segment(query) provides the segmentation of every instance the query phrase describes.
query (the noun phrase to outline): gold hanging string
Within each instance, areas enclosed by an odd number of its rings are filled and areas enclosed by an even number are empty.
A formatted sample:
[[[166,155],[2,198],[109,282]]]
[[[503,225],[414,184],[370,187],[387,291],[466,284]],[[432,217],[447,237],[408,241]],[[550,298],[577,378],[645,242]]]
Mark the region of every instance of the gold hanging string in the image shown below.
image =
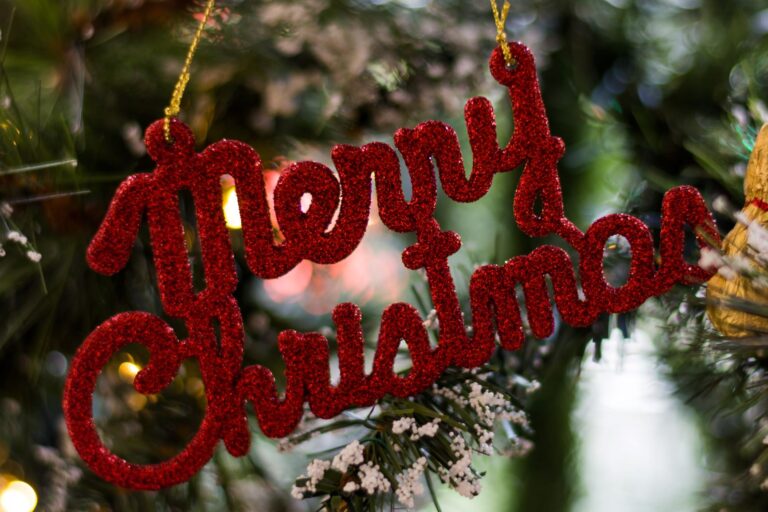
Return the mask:
[[[216,0],[208,0],[202,19],[197,29],[189,49],[180,75],[174,89],[170,104],[165,108],[164,129],[165,138],[168,143],[172,143],[170,127],[170,121],[179,114],[184,93],[190,79],[190,70],[193,59],[202,37],[204,29],[211,15]]]
[[[509,1],[505,0],[501,12],[499,12],[496,0],[490,0],[493,12],[494,19],[497,30],[496,41],[502,50],[507,66],[513,66],[515,62],[507,43],[507,39],[505,29],[506,21],[511,7]]]

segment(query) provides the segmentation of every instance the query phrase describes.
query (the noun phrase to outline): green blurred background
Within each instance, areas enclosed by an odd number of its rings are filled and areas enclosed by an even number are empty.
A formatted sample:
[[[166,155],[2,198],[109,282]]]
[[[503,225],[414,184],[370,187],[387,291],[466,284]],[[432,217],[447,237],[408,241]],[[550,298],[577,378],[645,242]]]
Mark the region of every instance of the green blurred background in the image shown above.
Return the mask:
[[[191,483],[158,493],[132,493],[101,482],[79,463],[63,428],[60,400],[69,359],[87,334],[110,315],[127,310],[159,311],[146,233],[142,233],[129,267],[115,278],[100,277],[85,266],[84,252],[118,183],[127,175],[152,168],[141,141],[143,129],[163,114],[202,6],[191,0],[0,0],[0,200],[14,209],[0,224],[0,241],[17,229],[43,257],[38,265],[14,244],[5,242],[0,271],[0,476],[27,482],[35,490],[42,510],[305,510],[308,506],[289,497],[290,484],[306,463],[304,454],[276,455],[273,443],[254,435],[256,450],[247,458],[234,460],[222,451]],[[510,39],[526,42],[536,56],[552,132],[565,140],[568,150],[559,166],[568,217],[582,228],[609,211],[629,211],[658,227],[661,194],[672,185],[693,184],[710,199],[722,194],[741,205],[741,178],[756,128],[768,117],[768,6],[760,0],[521,0],[513,2],[506,28]],[[489,2],[478,0],[299,0],[288,2],[220,0],[195,62],[181,117],[194,129],[200,147],[225,137],[249,142],[276,173],[286,161],[310,159],[328,163],[332,144],[390,139],[395,129],[433,118],[451,122],[467,145],[462,116],[464,100],[478,94],[491,98],[496,106],[502,140],[507,140],[512,121],[504,90],[491,80],[486,60],[496,41]],[[560,328],[551,343],[539,345],[542,387],[530,407],[536,449],[524,459],[489,458],[484,493],[472,503],[441,491],[443,511],[495,510],[527,512],[678,511],[725,506],[724,510],[767,510],[762,493],[711,484],[715,479],[745,471],[743,451],[730,430],[714,429],[703,409],[686,405],[676,388],[675,369],[685,364],[662,357],[653,347],[669,337],[646,314],[637,321],[631,340],[623,339],[630,318],[604,318],[591,330]],[[411,278],[400,266],[399,253],[411,240],[371,226],[359,256],[328,269],[307,264],[282,280],[265,283],[243,274],[238,296],[248,330],[247,362],[277,362],[276,335],[282,328],[319,329],[329,324],[329,305],[349,299],[362,305],[367,318],[377,318],[383,305],[401,299],[412,301]],[[100,380],[97,407],[102,429],[119,453],[140,461],[175,453],[194,430],[203,413],[201,383],[192,364],[160,399],[139,397],[129,385],[131,368],[145,357],[137,348],[115,358]],[[457,270],[477,262],[499,263],[547,241],[523,238],[513,222],[511,202],[519,173],[498,176],[490,193],[473,205],[456,205],[443,196],[438,206],[441,226],[461,233],[465,247],[452,263]]]

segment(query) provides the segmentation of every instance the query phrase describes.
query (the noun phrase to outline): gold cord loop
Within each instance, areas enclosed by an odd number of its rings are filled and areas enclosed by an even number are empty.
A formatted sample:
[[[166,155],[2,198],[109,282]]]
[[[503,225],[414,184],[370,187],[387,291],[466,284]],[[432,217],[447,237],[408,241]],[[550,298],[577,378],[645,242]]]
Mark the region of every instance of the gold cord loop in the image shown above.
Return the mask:
[[[193,59],[202,37],[204,29],[211,15],[216,0],[208,0],[202,19],[197,29],[189,49],[180,75],[174,89],[170,104],[165,108],[164,131],[166,142],[172,143],[170,124],[171,119],[175,117],[179,114],[184,93],[190,79],[190,70]]]
[[[515,62],[507,43],[507,39],[505,31],[506,22],[510,9],[510,2],[505,0],[500,14],[496,0],[490,0],[493,12],[494,19],[497,30],[496,40],[503,53],[507,66],[513,66]]]

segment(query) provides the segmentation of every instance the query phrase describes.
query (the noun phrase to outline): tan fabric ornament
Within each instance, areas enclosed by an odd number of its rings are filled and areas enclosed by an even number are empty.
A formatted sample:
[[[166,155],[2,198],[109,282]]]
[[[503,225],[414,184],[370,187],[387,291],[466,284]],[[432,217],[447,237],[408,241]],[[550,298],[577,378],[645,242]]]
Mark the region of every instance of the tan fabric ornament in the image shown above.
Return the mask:
[[[734,276],[729,276],[727,272],[718,272],[708,281],[707,298],[707,313],[714,326],[724,335],[734,337],[752,336],[761,333],[768,333],[768,315],[764,316],[747,312],[754,307],[764,307],[768,312],[768,291],[763,287],[756,287],[749,272],[740,272]],[[744,182],[746,201],[741,213],[746,221],[757,224],[752,228],[768,228],[768,123],[761,128],[748,164]],[[754,247],[750,247],[750,229],[744,222],[739,222],[722,241],[722,254],[727,257],[745,256],[744,261],[749,262],[754,268]]]

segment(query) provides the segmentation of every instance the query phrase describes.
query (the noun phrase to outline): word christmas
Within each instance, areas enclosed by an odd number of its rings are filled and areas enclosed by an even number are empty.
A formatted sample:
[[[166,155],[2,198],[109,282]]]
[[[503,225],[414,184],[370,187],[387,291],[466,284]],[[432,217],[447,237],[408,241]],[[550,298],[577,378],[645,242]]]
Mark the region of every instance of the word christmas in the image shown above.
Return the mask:
[[[565,217],[556,164],[565,151],[563,142],[550,134],[532,55],[522,44],[509,44],[517,65],[507,68],[500,48],[491,55],[490,68],[495,80],[508,88],[514,112],[514,134],[505,149],[498,146],[494,112],[487,98],[473,98],[466,103],[465,116],[473,156],[472,171],[467,179],[457,136],[451,127],[433,120],[396,133],[393,140],[408,169],[413,186],[412,200],[404,199],[397,153],[385,143],[371,143],[362,147],[336,146],[332,154],[339,178],[325,166],[312,162],[295,163],[281,176],[274,193],[274,209],[284,241],[276,245],[259,155],[246,144],[223,140],[196,154],[191,130],[176,120],[171,124],[172,143],[165,142],[162,120],[148,128],[145,145],[158,166],[153,173],[132,175],[119,188],[102,225],[88,250],[88,264],[99,273],[113,275],[126,265],[144,213],[147,217],[164,313],[184,320],[190,336],[181,341],[162,319],[144,312],[122,313],[106,321],[91,334],[76,354],[66,383],[64,410],[71,439],[85,462],[104,479],[128,488],[155,489],[186,481],[210,459],[220,438],[233,456],[245,455],[251,442],[245,408],[250,402],[263,432],[270,437],[288,436],[301,419],[305,401],[316,416],[329,419],[347,408],[374,405],[385,393],[404,398],[427,389],[448,366],[475,367],[487,362],[495,348],[496,334],[505,350],[519,349],[525,336],[515,289],[521,284],[532,334],[541,339],[553,333],[554,323],[546,276],[551,280],[555,304],[564,321],[574,326],[589,326],[601,312],[623,313],[670,289],[675,283],[707,280],[711,273],[685,261],[683,251],[686,225],[698,231],[698,244],[720,243],[714,222],[700,194],[690,186],[672,189],[664,196],[658,267],[651,232],[639,219],[621,213],[600,218],[584,234]],[[361,241],[368,223],[374,178],[381,220],[394,232],[416,232],[418,242],[404,250],[402,260],[407,269],[425,269],[439,324],[439,344],[433,349],[416,308],[400,302],[384,310],[372,374],[365,374],[360,309],[352,304],[340,304],[332,311],[338,334],[340,381],[331,385],[328,342],[321,334],[286,331],[279,335],[279,348],[285,360],[287,382],[284,397],[278,394],[272,372],[259,364],[242,369],[244,334],[241,313],[233,296],[238,280],[222,208],[220,176],[232,175],[237,185],[247,264],[254,274],[265,279],[281,277],[304,259],[328,265],[348,257]],[[140,393],[158,393],[173,380],[184,358],[198,358],[206,389],[207,413],[196,436],[178,456],[157,465],[133,465],[110,452],[101,442],[92,418],[92,396],[98,375],[114,353],[129,343],[144,343],[151,353],[150,363],[134,379]],[[477,268],[470,281],[472,336],[468,335],[447,260],[461,245],[458,234],[442,231],[434,216],[437,192],[434,166],[446,195],[455,201],[472,202],[487,194],[495,174],[523,166],[523,172],[513,201],[517,226],[530,237],[558,234],[578,253],[582,296],[568,252],[553,246],[541,246],[528,255],[515,257],[502,266],[488,265]],[[207,288],[195,292],[177,199],[181,190],[191,191],[196,208]],[[628,281],[614,288],[604,280],[603,255],[608,237],[622,235],[631,246],[632,258]],[[412,355],[413,369],[403,378],[393,372],[393,360],[402,339]],[[301,197],[308,192],[312,206],[302,212]]]

